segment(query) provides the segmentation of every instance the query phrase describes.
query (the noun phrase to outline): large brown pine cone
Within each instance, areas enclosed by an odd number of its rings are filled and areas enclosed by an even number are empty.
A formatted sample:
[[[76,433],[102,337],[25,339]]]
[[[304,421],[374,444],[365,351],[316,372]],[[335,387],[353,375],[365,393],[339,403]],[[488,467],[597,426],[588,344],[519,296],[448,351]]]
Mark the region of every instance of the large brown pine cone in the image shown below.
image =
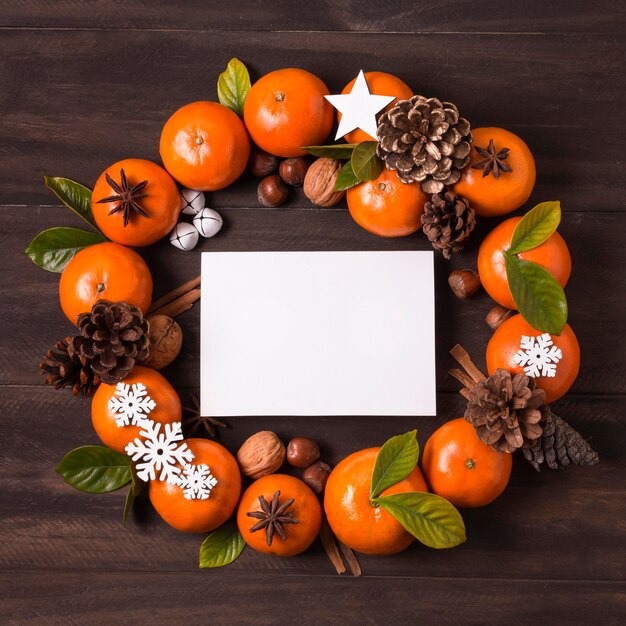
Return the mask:
[[[378,156],[384,159],[387,169],[396,170],[401,182],[420,182],[424,192],[430,194],[441,192],[446,185],[452,185],[459,181],[461,170],[469,164],[472,139],[469,122],[460,116],[457,107],[451,103],[417,95],[408,100],[402,100],[380,117],[377,132],[379,143],[377,149]]]
[[[465,419],[474,425],[480,439],[497,451],[510,453],[524,446],[531,446],[543,433],[543,423],[547,418],[549,409],[545,404],[545,391],[536,387],[534,379],[523,374],[512,375],[507,370],[497,369],[492,376],[478,383],[469,392],[468,404],[465,413]]]
[[[93,307],[91,313],[83,313],[79,315],[77,323],[80,333],[74,340],[77,351],[83,356],[91,360],[91,368],[105,383],[112,384],[119,382],[129,374],[136,362],[147,358],[149,353],[148,324],[139,308],[124,302],[111,303],[105,300],[99,300]]]

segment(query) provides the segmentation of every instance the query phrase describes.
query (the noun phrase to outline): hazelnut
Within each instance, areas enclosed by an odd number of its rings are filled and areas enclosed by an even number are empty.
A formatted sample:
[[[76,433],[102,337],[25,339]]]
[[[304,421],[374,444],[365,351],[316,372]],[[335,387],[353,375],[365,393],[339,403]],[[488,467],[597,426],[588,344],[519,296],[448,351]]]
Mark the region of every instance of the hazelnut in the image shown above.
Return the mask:
[[[327,480],[331,472],[331,467],[327,464],[321,461],[317,461],[307,468],[305,470],[303,474],[303,480],[317,495],[321,495],[324,491]]]
[[[285,447],[276,434],[270,431],[260,431],[253,435],[244,442],[237,453],[237,459],[242,473],[246,476],[256,479],[276,472],[282,465],[285,459],[286,453]]]
[[[274,172],[278,164],[278,158],[258,148],[253,148],[248,163],[248,170],[252,176],[260,178],[267,176],[273,172]]]
[[[486,316],[486,323],[493,329],[491,330],[496,330],[503,322],[515,314],[516,312],[501,305],[497,305],[488,312]]]
[[[287,200],[288,190],[286,186],[278,175],[270,175],[265,178],[259,183],[257,192],[258,196],[258,201],[263,205],[267,207],[277,207],[281,205]]]
[[[157,370],[161,369],[172,363],[179,354],[181,350],[183,337],[182,330],[178,323],[167,315],[151,315],[146,319],[149,323],[148,337],[149,341],[149,356],[140,363]]]
[[[282,161],[279,167],[279,175],[286,184],[292,186],[300,186],[304,183],[305,176],[309,168],[309,163],[305,157],[293,157]]]
[[[342,166],[340,162],[334,159],[322,157],[313,162],[306,174],[304,181],[304,193],[311,202],[316,205],[326,207],[333,206],[342,200],[345,194],[345,190],[337,191],[333,189]]]
[[[294,437],[289,443],[287,447],[287,460],[292,466],[302,468],[308,467],[316,461],[320,455],[319,445],[313,439],[302,437]]]
[[[453,292],[458,298],[463,299],[468,298],[477,292],[481,285],[480,279],[478,275],[475,271],[468,269],[461,270],[455,270],[449,275],[448,282]]]

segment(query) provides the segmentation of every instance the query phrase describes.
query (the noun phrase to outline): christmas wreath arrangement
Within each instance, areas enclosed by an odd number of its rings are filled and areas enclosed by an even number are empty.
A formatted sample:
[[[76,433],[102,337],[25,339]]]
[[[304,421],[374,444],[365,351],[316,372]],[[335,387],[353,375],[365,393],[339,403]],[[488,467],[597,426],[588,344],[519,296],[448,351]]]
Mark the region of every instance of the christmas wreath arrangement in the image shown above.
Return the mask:
[[[351,217],[363,228],[380,237],[406,237],[421,230],[446,260],[462,249],[478,218],[500,217],[521,208],[531,195],[536,175],[533,154],[521,138],[501,127],[472,128],[453,103],[417,95],[401,80],[387,72],[361,72],[338,95],[331,95],[322,80],[302,68],[272,71],[252,85],[245,65],[233,58],[218,79],[219,102],[193,102],[182,107],[165,122],[160,141],[161,165],[142,159],[125,159],[106,168],[91,190],[69,179],[46,177],[45,184],[91,228],[55,227],[37,234],[25,252],[40,267],[60,274],[60,306],[76,330],[50,348],[39,364],[48,384],[90,398],[93,426],[103,446],[84,446],[66,454],[55,469],[69,485],[89,493],[106,493],[128,486],[123,523],[141,489],[147,489],[152,506],[167,523],[184,532],[208,533],[200,548],[200,567],[218,567],[234,561],[246,546],[266,554],[288,557],[303,552],[318,536],[337,572],[361,573],[355,553],[390,554],[406,549],[415,539],[432,548],[451,548],[467,540],[459,508],[484,506],[499,496],[509,483],[513,453],[519,450],[535,469],[597,464],[598,456],[581,435],[551,411],[550,404],[564,395],[577,377],[580,355],[577,339],[568,324],[564,290],[572,267],[567,245],[557,231],[561,216],[559,202],[543,202],[520,217],[511,217],[497,224],[480,244],[476,270],[456,270],[449,275],[449,286],[459,298],[469,298],[482,286],[496,303],[485,320],[494,331],[486,349],[487,376],[460,345],[450,351],[461,367],[451,370],[467,403],[464,417],[447,422],[425,442],[420,469],[416,430],[392,438],[380,447],[353,452],[333,468],[321,460],[317,442],[297,435],[285,445],[273,431],[257,432],[234,455],[214,440],[225,423],[218,418],[202,416],[196,397],[193,407],[183,408],[178,394],[159,371],[177,359],[184,335],[176,319],[200,297],[198,277],[153,302],[153,275],[134,247],[149,246],[167,235],[174,247],[187,251],[221,231],[222,217],[206,205],[205,193],[220,191],[247,172],[260,179],[257,198],[263,206],[279,207],[298,186],[316,206],[333,206],[345,199]],[[334,123],[337,108],[337,143],[325,144]],[[242,475],[249,484],[242,494]]]

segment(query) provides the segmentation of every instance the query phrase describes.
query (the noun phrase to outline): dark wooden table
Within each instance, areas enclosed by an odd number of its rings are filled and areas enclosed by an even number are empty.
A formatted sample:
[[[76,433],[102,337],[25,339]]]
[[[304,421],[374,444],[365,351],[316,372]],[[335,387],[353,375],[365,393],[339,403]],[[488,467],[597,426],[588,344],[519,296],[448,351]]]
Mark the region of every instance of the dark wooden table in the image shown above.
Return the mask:
[[[616,624],[626,621],[624,523],[626,359],[624,338],[626,193],[625,160],[625,10],[618,2],[566,0],[517,2],[442,0],[422,4],[393,1],[291,3],[286,0],[229,3],[160,1],[98,2],[24,0],[3,3],[0,18],[0,134],[1,366],[0,619],[1,623],[108,624],[331,624],[487,623]],[[464,512],[469,541],[454,551],[433,551],[417,544],[396,557],[361,557],[363,578],[337,577],[319,544],[301,557],[279,560],[249,552],[222,571],[197,570],[197,551],[203,537],[182,535],[161,522],[147,506],[139,508],[125,530],[120,524],[124,493],[90,497],[67,486],[52,470],[67,450],[98,441],[90,422],[88,401],[43,386],[36,364],[47,347],[72,330],[58,307],[57,276],[36,268],[22,252],[32,237],[47,226],[79,224],[42,185],[43,174],[66,176],[91,186],[102,169],[118,159],[134,156],[158,160],[158,139],[163,122],[178,106],[197,99],[216,99],[216,77],[233,55],[245,61],[254,77],[285,66],[303,67],[321,76],[335,93],[361,69],[395,72],[418,92],[454,101],[475,126],[501,125],[525,137],[536,157],[539,177],[531,202],[560,198],[564,212],[561,229],[573,255],[573,276],[567,288],[571,324],[583,348],[580,375],[570,393],[553,408],[592,440],[602,459],[599,466],[538,474],[517,458],[509,490],[490,507]],[[343,204],[330,209],[313,208],[300,193],[278,211],[259,208],[253,180],[244,180],[209,199],[221,211],[226,223],[223,233],[186,255],[164,243],[145,251],[159,295],[199,273],[200,250],[362,250],[429,249],[423,235],[390,241],[365,233],[350,218]],[[378,444],[390,436],[417,426],[421,445],[438,425],[461,414],[463,403],[446,371],[451,365],[448,349],[461,341],[481,365],[490,332],[483,317],[492,304],[484,293],[465,303],[454,299],[445,282],[451,267],[473,266],[479,240],[495,223],[483,220],[467,251],[449,263],[437,258],[438,418],[233,418],[221,441],[232,450],[258,429],[272,429],[285,438],[305,434],[321,441],[324,457],[333,463],[355,449]],[[199,307],[179,318],[186,334],[182,357],[165,373],[186,399],[199,380]]]

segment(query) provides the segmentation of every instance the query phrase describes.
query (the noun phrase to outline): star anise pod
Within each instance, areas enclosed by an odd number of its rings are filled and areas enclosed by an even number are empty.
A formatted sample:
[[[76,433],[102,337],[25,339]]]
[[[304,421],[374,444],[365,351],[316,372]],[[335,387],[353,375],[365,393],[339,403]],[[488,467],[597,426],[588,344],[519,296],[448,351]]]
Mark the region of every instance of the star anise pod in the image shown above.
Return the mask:
[[[511,166],[504,161],[508,158],[509,151],[506,147],[496,151],[493,139],[491,137],[487,149],[474,145],[478,154],[484,158],[472,164],[472,168],[477,169],[482,169],[482,176],[485,177],[491,172],[497,180],[503,172],[512,172]]]
[[[298,519],[294,518],[292,513],[286,513],[287,509],[294,503],[294,499],[290,499],[282,504],[279,503],[280,491],[276,491],[269,504],[263,495],[259,496],[259,501],[262,511],[257,511],[247,512],[246,515],[260,520],[250,528],[250,532],[255,532],[264,529],[266,530],[266,541],[268,546],[272,546],[273,537],[276,532],[284,542],[288,539],[284,529],[284,524],[296,524],[300,523]]]
[[[182,424],[189,427],[189,434],[192,435],[203,428],[209,436],[213,438],[217,435],[216,427],[226,428],[227,424],[218,418],[210,416],[202,416],[201,414],[199,401],[196,395],[192,394],[191,399],[194,407],[183,407],[183,410],[191,414],[182,420]]]
[[[109,215],[122,211],[123,213],[123,225],[126,227],[133,211],[144,217],[150,217],[145,210],[137,201],[149,195],[142,192],[148,183],[148,179],[131,186],[127,180],[123,167],[120,171],[120,185],[107,173],[105,175],[107,183],[112,187],[116,194],[108,196],[96,202],[101,203],[117,202],[116,206],[109,210]]]

